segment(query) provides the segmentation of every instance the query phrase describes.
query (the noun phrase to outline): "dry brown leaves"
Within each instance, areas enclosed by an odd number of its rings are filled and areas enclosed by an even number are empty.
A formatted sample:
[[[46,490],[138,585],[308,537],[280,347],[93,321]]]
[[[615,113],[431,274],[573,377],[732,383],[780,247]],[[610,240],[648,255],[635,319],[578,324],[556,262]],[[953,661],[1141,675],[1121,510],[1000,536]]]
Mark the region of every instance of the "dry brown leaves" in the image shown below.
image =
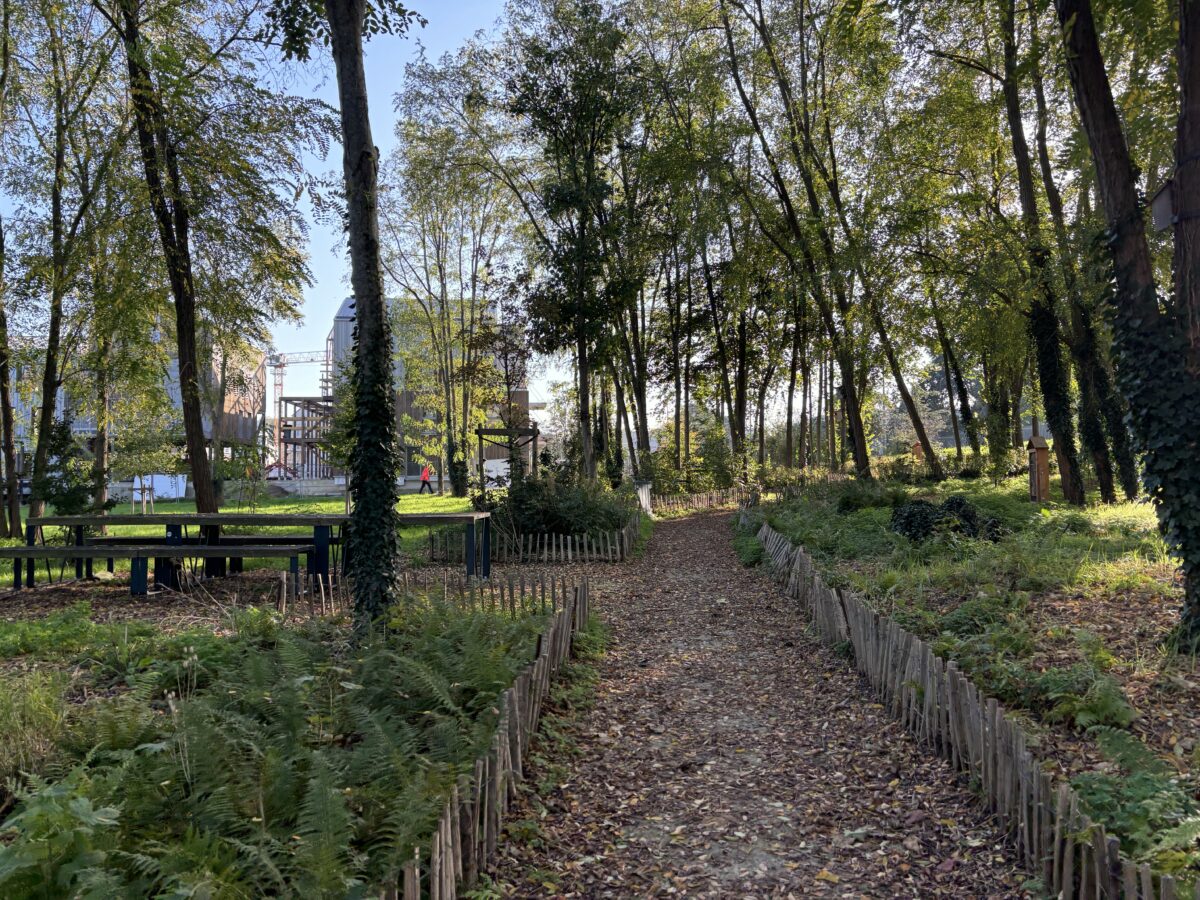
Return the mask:
[[[645,557],[620,567],[594,568],[596,607],[612,626],[613,644],[604,661],[595,709],[574,726],[581,752],[570,762],[565,779],[552,793],[513,811],[510,818],[541,817],[538,838],[506,841],[496,877],[506,894],[520,896],[611,897],[678,895],[720,897],[1021,897],[1024,878],[994,825],[948,767],[916,744],[876,703],[850,667],[806,633],[804,620],[763,573],[742,568],[731,549],[728,512],[659,523]]]

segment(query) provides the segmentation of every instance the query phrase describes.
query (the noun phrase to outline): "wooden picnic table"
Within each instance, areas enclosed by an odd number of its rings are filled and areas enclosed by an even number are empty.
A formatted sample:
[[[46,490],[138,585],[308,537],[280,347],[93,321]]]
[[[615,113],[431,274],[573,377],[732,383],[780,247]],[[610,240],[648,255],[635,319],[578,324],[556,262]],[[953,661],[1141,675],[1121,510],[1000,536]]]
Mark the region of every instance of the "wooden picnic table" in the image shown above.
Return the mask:
[[[70,527],[74,532],[76,546],[86,544],[86,528],[101,527],[162,525],[165,529],[165,544],[184,546],[183,528],[197,525],[204,533],[204,544],[219,544],[221,527],[262,527],[311,528],[315,551],[310,560],[309,574],[322,579],[330,578],[330,547],[334,540],[333,529],[338,529],[338,542],[342,541],[342,532],[352,518],[346,514],[234,513],[150,513],[152,514],[56,515],[28,518],[26,528],[27,545],[33,546],[41,526]],[[466,573],[469,578],[476,575],[476,554],[477,528],[482,524],[481,578],[490,578],[490,513],[470,510],[458,512],[397,514],[401,526],[436,526],[464,525]],[[169,559],[156,559],[156,576],[171,579]],[[221,575],[225,572],[224,559],[213,559],[214,566],[206,574]],[[83,578],[84,561],[80,558],[76,563],[77,577]]]

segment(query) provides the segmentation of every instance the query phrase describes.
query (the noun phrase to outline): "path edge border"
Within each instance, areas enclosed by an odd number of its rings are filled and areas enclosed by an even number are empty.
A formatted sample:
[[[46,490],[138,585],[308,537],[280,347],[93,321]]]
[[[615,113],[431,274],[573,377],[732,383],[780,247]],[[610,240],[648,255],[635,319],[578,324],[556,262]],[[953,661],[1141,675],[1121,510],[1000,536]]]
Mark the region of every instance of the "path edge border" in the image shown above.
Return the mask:
[[[951,662],[936,655],[930,644],[875,610],[857,594],[829,587],[820,575],[807,551],[763,521],[755,535],[765,550],[767,566],[788,597],[810,613],[814,629],[826,645],[852,644],[855,664],[887,710],[922,743],[978,784],[988,808],[999,819],[1024,868],[1041,878],[1053,896],[1069,900],[1091,898],[1123,900],[1175,900],[1179,895],[1174,876],[1155,874],[1147,863],[1139,865],[1122,854],[1119,840],[1083,813],[1080,798],[1067,782],[1055,782],[1031,751],[1027,732],[994,697],[987,696]],[[756,523],[747,508],[738,513],[739,527],[752,528]],[[1200,900],[1200,882],[1193,896]]]
[[[382,887],[379,900],[455,900],[461,891],[474,885],[480,874],[490,869],[496,857],[499,838],[509,803],[517,797],[517,786],[523,779],[523,761],[537,729],[545,701],[554,677],[571,656],[574,636],[587,628],[591,612],[589,582],[585,576],[575,585],[538,639],[535,655],[497,699],[498,720],[488,751],[476,759],[473,772],[460,775],[445,803],[429,845],[422,884],[422,856],[418,848],[393,881]]]

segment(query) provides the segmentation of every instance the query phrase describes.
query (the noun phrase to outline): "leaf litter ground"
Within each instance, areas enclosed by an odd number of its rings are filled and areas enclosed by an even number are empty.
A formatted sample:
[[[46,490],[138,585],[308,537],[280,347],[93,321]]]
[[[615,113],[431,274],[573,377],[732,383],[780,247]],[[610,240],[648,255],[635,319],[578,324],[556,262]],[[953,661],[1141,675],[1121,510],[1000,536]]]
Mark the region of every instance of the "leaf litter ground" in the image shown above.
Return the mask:
[[[525,823],[504,842],[495,885],[504,895],[579,897],[680,896],[721,897],[1023,897],[1025,879],[995,824],[956,775],[903,731],[877,703],[847,662],[808,633],[804,618],[763,571],[744,568],[732,551],[729,513],[707,513],[659,523],[644,555],[619,567],[593,567],[595,604],[611,630],[611,647],[602,662],[594,707],[568,725],[576,750],[543,771],[526,772],[531,785],[552,776],[558,785],[538,796],[527,792],[509,820]]]

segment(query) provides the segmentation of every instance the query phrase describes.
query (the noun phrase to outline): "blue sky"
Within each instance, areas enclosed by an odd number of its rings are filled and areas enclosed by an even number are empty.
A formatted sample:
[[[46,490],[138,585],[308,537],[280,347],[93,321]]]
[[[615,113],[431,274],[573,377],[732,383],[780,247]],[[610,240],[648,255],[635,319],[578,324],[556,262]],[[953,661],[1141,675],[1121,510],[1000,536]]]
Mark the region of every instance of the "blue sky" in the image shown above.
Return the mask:
[[[413,0],[412,4],[429,22],[406,37],[378,36],[366,45],[366,66],[373,138],[385,157],[394,146],[392,100],[402,82],[405,65],[415,58],[420,44],[432,60],[456,48],[480,29],[490,30],[503,11],[503,0]],[[305,291],[302,324],[277,326],[274,334],[276,349],[281,352],[323,351],[334,313],[348,290],[349,262],[341,235],[310,217],[310,264],[314,284]],[[307,82],[310,94],[337,107],[336,86],[331,62],[313,66],[296,87],[298,93]],[[310,395],[318,392],[319,366],[289,366],[285,382],[286,395]],[[312,159],[314,171],[340,171],[341,146],[332,146],[327,160]]]

